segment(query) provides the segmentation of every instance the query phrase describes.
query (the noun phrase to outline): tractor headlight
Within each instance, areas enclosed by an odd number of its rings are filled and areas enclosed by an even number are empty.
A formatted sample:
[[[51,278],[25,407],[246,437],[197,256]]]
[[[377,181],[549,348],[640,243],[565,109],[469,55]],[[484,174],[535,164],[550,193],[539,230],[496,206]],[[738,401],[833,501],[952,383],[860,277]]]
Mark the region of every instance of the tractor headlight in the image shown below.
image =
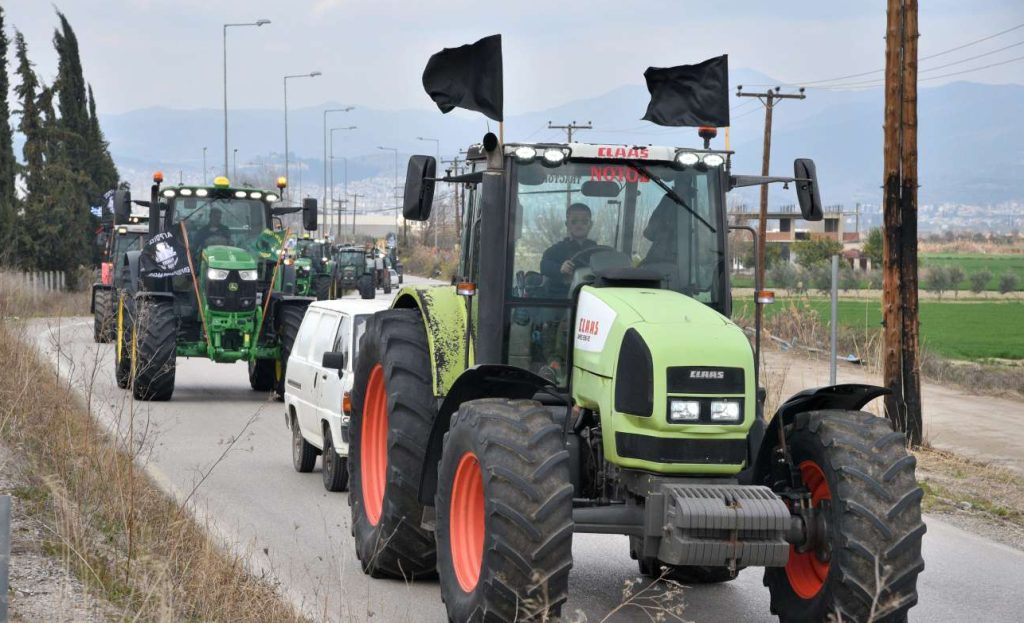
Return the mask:
[[[239,270],[239,276],[242,281],[256,281],[258,277],[258,273],[256,269],[250,269],[246,270]]]
[[[209,268],[207,272],[207,278],[210,280],[224,280],[228,278],[229,274],[229,270],[223,269]]]
[[[699,401],[693,400],[677,400],[673,399],[670,403],[669,421],[674,423],[691,422],[695,422],[699,420],[700,414],[700,405]]]
[[[566,153],[561,149],[555,148],[551,148],[544,151],[542,156],[543,164],[550,167],[561,165],[566,160]]]
[[[533,147],[527,146],[521,146],[515,149],[514,154],[518,161],[525,164],[531,162],[536,156],[536,151]]]
[[[699,161],[699,157],[694,152],[679,152],[674,159],[679,166],[686,167],[696,165]]]
[[[702,159],[703,164],[707,166],[712,168],[720,166],[724,164],[725,160],[721,155],[717,154],[706,154]]]
[[[740,421],[742,415],[739,401],[729,400],[717,400],[710,403],[710,420],[717,422],[736,422]]]

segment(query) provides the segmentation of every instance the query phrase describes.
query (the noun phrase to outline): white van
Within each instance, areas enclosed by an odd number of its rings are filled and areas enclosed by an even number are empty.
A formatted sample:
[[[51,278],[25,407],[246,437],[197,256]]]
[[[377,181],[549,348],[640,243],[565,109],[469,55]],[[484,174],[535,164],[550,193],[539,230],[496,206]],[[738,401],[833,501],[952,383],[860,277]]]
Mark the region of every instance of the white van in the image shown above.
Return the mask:
[[[328,491],[343,491],[347,489],[348,479],[347,461],[348,447],[342,436],[342,424],[347,425],[354,362],[360,338],[365,330],[367,320],[374,312],[387,309],[391,303],[386,300],[365,300],[353,298],[314,302],[308,307],[296,338],[286,366],[284,402],[286,423],[292,433],[292,458],[295,471],[312,472],[318,454],[323,456],[323,484]]]

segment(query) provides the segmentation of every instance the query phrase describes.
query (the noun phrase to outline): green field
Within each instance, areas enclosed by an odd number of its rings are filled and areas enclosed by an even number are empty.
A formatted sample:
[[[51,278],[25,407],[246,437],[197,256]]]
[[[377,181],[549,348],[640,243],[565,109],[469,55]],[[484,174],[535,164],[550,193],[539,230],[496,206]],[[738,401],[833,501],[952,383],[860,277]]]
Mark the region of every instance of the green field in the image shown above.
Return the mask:
[[[921,301],[920,306],[920,328],[922,344],[925,348],[946,358],[973,360],[991,358],[1024,359],[1024,304],[1017,302],[981,302]],[[881,307],[878,301],[860,301],[840,300],[839,305],[839,325],[851,328],[871,330],[881,328]],[[766,307],[767,316],[787,312],[791,303],[816,310],[825,324],[829,317],[829,301],[825,299],[788,299],[780,297],[777,303]],[[752,318],[753,301],[737,298],[735,302],[735,314]]]

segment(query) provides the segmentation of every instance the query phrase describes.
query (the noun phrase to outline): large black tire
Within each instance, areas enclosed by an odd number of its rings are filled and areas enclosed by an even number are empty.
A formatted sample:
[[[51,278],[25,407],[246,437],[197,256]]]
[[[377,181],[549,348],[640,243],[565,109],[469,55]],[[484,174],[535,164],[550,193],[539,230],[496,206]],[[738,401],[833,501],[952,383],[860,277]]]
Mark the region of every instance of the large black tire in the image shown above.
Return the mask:
[[[322,456],[322,478],[324,487],[327,491],[336,492],[347,490],[349,478],[347,463],[347,457],[339,457],[335,448],[329,426],[324,425],[324,438]]]
[[[173,301],[155,298],[145,300],[139,304],[133,332],[133,346],[132,383],[133,395],[137,400],[156,401],[165,401],[171,398],[175,385],[177,321]]]
[[[331,278],[327,275],[319,275],[315,277],[315,292],[317,300],[329,300],[331,297]]]
[[[915,478],[916,459],[906,451],[904,434],[893,431],[888,421],[865,412],[826,410],[799,414],[785,430],[790,452],[816,507],[825,507],[827,542],[830,550],[826,566],[813,551],[802,555],[791,549],[790,561],[785,568],[767,568],[763,579],[771,594],[771,610],[783,623],[823,621],[831,615],[845,622],[906,622],[907,612],[917,601],[916,578],[925,566],[921,554],[921,541],[926,528],[921,518],[920,504],[923,494]]]
[[[436,572],[436,549],[433,534],[421,527],[423,507],[418,498],[418,486],[431,428],[436,412],[426,331],[418,310],[395,309],[375,313],[362,339],[354,373],[349,454],[350,493],[348,498],[352,514],[352,528],[357,556],[365,573],[372,576],[414,579],[433,576]]]
[[[357,281],[357,288],[362,299],[367,300],[371,300],[375,298],[376,290],[374,286],[373,279],[370,275],[362,275]]]
[[[287,366],[287,362],[306,311],[306,306],[297,304],[284,304],[279,313],[279,324],[277,331],[280,339],[281,351],[281,358],[279,362],[275,362],[275,380],[274,387],[278,397],[283,398],[285,390],[285,382]]]
[[[292,434],[292,440],[291,444],[293,468],[298,472],[303,473],[311,472],[315,465],[317,454],[316,448],[307,442],[302,435],[296,418],[292,416],[290,422],[290,426]]]
[[[127,389],[131,382],[131,358],[134,300],[123,292],[120,292],[115,315],[115,346],[114,350],[115,378],[118,388]]]
[[[276,371],[277,361],[272,359],[257,359],[248,361],[248,374],[251,388],[256,391],[269,391],[274,390],[277,382]]]
[[[686,585],[719,583],[731,581],[737,577],[738,571],[734,574],[726,567],[690,566],[683,566],[669,565],[661,562],[656,559],[639,559],[639,572],[652,579],[664,580]]]
[[[438,568],[442,597],[451,621],[494,622],[513,621],[530,622],[557,619],[567,597],[569,572],[572,566],[572,494],[568,454],[562,439],[563,427],[555,422],[549,410],[534,400],[479,399],[463,403],[452,420],[439,466],[438,489],[436,493]]]
[[[98,343],[106,343],[111,341],[116,333],[114,309],[112,297],[114,292],[108,288],[96,289],[93,305],[94,307],[94,341]]]
[[[392,289],[391,286],[390,275],[385,277],[383,285],[383,290],[384,294],[390,294]]]

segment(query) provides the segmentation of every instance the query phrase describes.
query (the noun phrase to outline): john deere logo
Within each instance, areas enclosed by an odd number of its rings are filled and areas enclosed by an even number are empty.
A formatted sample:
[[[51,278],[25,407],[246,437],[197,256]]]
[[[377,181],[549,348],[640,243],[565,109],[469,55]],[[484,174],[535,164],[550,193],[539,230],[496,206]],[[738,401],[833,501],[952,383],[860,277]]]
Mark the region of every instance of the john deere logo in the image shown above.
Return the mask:
[[[228,289],[230,292],[234,292],[238,291],[239,287],[239,283],[232,282],[228,284]]]

